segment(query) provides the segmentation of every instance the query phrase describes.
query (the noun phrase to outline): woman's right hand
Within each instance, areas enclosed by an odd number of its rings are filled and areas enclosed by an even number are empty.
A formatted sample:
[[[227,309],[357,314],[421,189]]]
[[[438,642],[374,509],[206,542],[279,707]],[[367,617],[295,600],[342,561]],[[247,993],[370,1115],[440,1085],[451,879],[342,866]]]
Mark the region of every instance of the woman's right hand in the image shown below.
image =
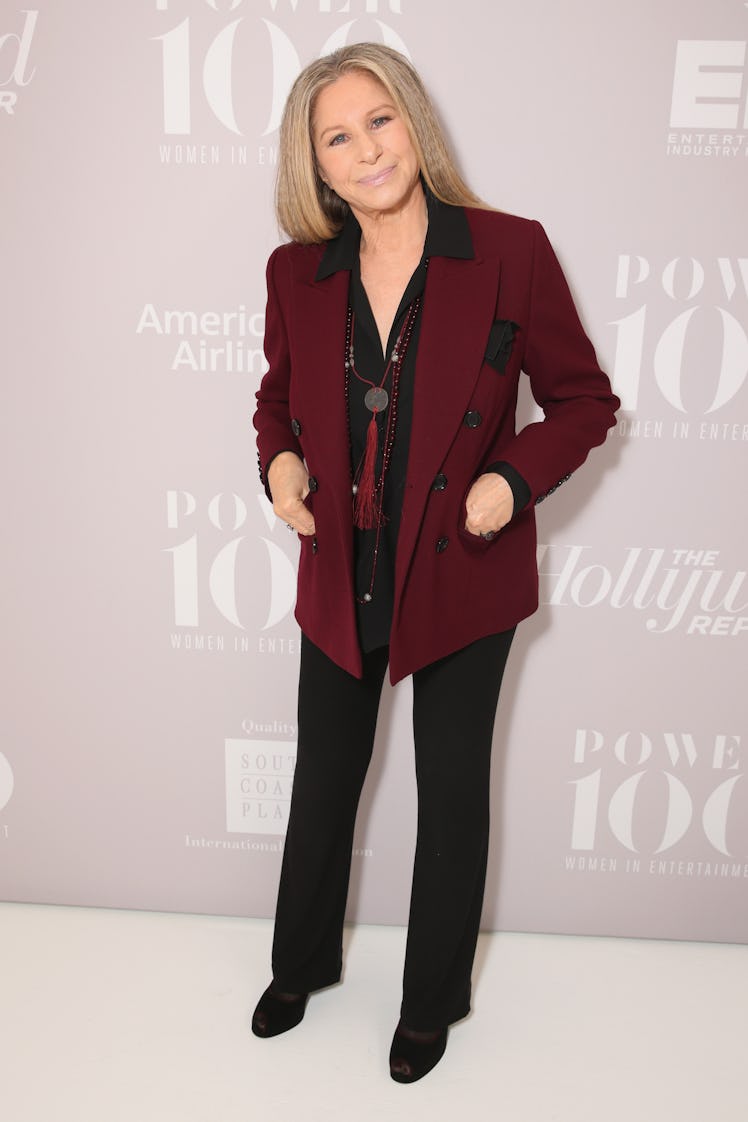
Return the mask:
[[[273,510],[290,528],[305,536],[309,536],[315,534],[315,524],[313,516],[304,503],[309,491],[307,470],[302,460],[293,451],[280,452],[272,461],[267,474],[269,490],[273,498]]]

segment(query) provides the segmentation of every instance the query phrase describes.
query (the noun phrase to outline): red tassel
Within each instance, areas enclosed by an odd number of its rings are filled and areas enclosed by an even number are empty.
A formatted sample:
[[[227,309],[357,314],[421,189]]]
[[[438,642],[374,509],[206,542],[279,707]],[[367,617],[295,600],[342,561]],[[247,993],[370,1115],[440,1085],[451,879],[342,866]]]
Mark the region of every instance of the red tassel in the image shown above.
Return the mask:
[[[354,504],[354,525],[361,529],[376,529],[379,521],[375,498],[375,473],[378,445],[378,430],[375,410],[367,430],[366,445],[361,473],[358,481]]]

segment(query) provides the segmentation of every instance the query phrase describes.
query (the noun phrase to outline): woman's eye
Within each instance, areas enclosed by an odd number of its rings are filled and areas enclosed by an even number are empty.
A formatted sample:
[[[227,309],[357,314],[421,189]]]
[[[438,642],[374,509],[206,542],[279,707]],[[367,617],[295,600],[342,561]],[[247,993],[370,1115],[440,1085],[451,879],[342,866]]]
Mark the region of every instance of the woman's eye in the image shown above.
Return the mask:
[[[376,128],[380,128],[389,121],[389,117],[385,116],[381,116],[376,118],[372,120],[372,127]]]
[[[345,140],[345,134],[336,134],[330,141],[330,146],[335,146],[341,143]]]

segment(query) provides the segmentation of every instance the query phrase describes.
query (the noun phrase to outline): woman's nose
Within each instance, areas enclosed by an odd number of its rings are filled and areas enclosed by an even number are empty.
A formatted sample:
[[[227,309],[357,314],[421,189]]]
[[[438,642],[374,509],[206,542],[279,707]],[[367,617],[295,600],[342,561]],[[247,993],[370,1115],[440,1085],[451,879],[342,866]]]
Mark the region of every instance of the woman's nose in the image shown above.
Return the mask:
[[[360,141],[359,152],[360,157],[364,162],[373,163],[380,155],[382,150],[381,145],[376,137],[370,134],[365,134]]]

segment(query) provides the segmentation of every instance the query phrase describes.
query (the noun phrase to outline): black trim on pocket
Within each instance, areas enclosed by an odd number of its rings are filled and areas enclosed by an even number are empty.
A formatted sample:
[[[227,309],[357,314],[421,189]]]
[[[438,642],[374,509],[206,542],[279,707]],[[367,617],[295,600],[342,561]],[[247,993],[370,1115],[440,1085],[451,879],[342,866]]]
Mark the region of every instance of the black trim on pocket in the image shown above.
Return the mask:
[[[519,325],[509,320],[496,320],[492,325],[489,336],[484,358],[498,373],[504,374],[511,352],[516,333],[519,329]]]

